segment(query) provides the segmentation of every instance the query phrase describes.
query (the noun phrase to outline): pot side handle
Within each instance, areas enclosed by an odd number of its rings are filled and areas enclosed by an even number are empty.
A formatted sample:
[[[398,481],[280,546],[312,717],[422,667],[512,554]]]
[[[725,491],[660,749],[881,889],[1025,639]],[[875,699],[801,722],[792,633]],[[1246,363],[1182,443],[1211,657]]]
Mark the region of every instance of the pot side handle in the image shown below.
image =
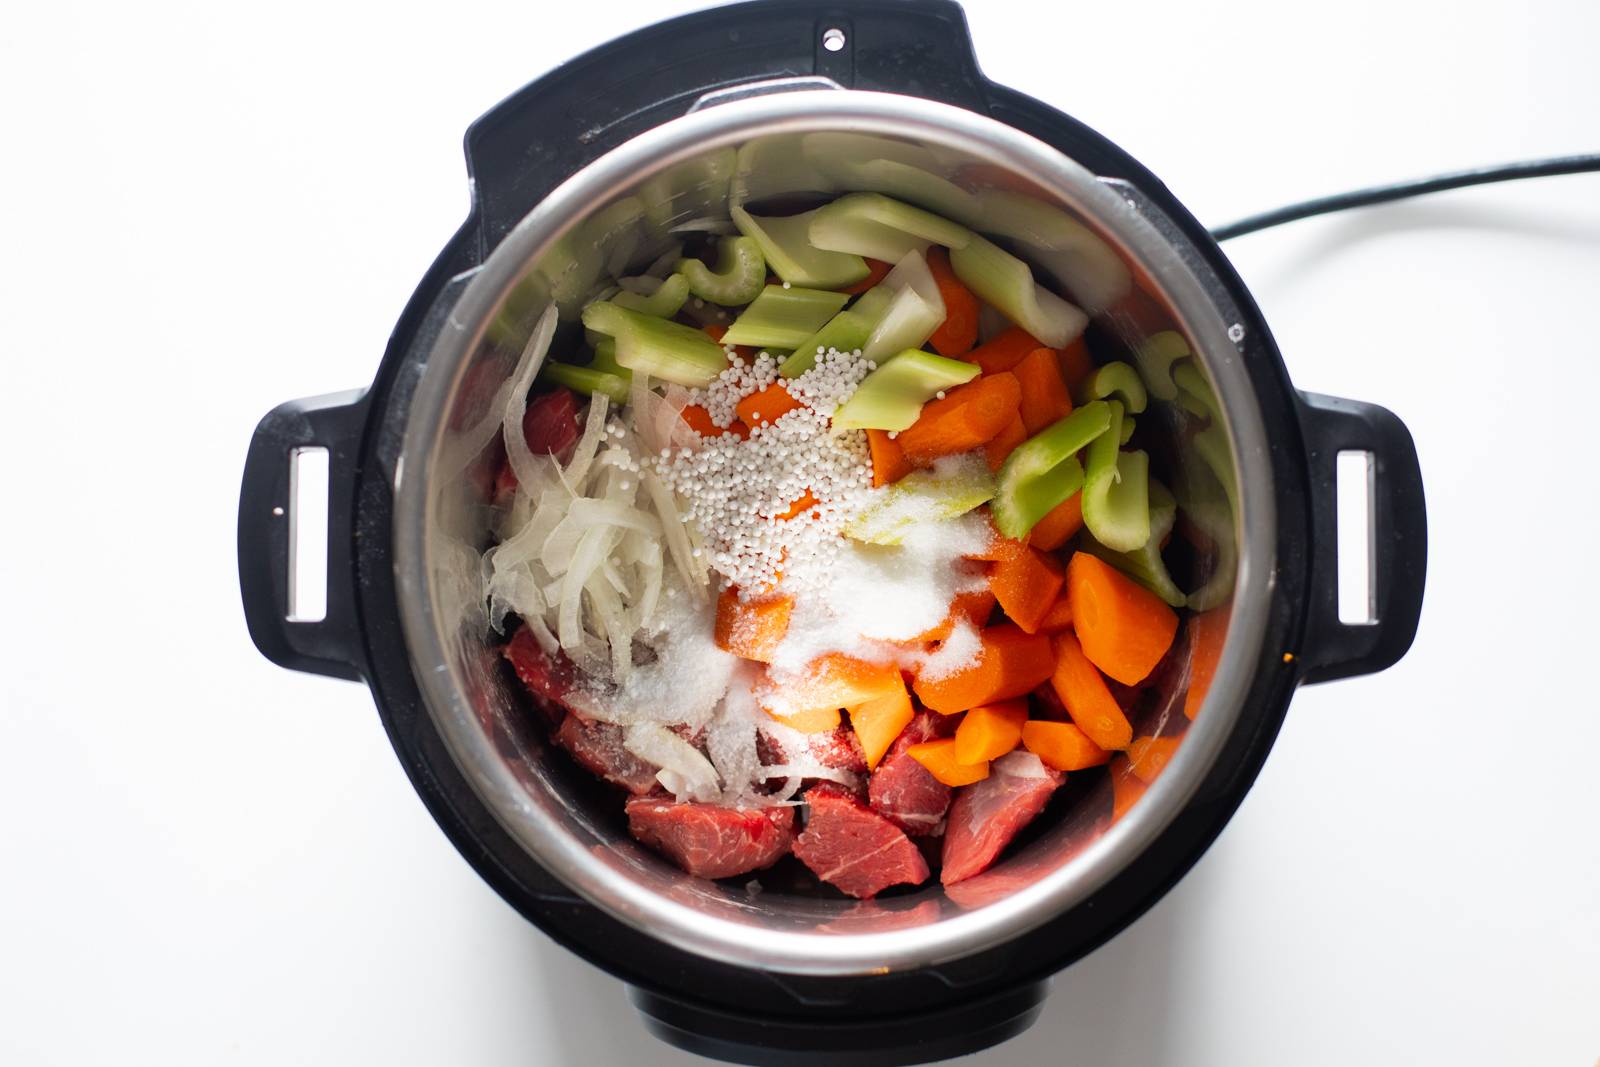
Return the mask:
[[[1426,510],[1419,462],[1412,436],[1397,415],[1378,405],[1302,392],[1299,412],[1309,477],[1314,546],[1306,632],[1300,658],[1306,682],[1320,682],[1381,671],[1397,662],[1411,646],[1418,626],[1424,591],[1427,550]],[[1372,622],[1342,623],[1339,617],[1338,547],[1335,473],[1338,454],[1348,451],[1370,455],[1370,550]]]
[[[287,402],[272,410],[258,424],[248,448],[240,497],[237,537],[240,587],[248,630],[260,653],[284,668],[350,680],[362,679],[363,664],[353,584],[353,520],[357,457],[367,413],[366,391],[360,390]],[[316,621],[290,619],[291,553],[295,515],[292,457],[299,449],[327,449],[328,457],[327,601],[325,615]]]

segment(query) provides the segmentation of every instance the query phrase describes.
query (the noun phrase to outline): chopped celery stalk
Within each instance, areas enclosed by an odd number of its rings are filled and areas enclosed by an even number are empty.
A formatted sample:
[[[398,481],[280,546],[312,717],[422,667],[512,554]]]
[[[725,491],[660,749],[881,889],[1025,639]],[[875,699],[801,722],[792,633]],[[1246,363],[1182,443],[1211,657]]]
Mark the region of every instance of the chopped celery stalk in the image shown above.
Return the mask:
[[[1184,472],[1186,477],[1179,483],[1178,504],[1187,520],[1213,547],[1213,554],[1197,553],[1197,569],[1210,571],[1201,585],[1187,595],[1187,606],[1196,611],[1205,611],[1219,606],[1231,596],[1237,569],[1237,550],[1233,520],[1234,513],[1223,487],[1202,466],[1190,465]]]
[[[843,289],[867,277],[870,272],[865,260],[859,256],[817,249],[809,243],[809,226],[815,211],[787,217],[756,218],[739,206],[730,207],[730,215],[741,233],[757,242],[768,266],[782,279],[792,285],[821,289]]]
[[[842,190],[881,192],[971,226],[980,222],[979,206],[975,196],[935,173],[946,169],[932,152],[921,146],[868,134],[831,131],[804,135],[802,147],[811,165]]]
[[[970,454],[939,459],[933,469],[916,471],[874,493],[876,499],[861,510],[845,527],[844,533],[853,539],[879,545],[897,545],[914,526],[954,519],[990,501],[995,493],[995,479],[981,459]]]
[[[812,368],[820,351],[836,349],[842,352],[851,352],[861,349],[870,334],[874,320],[854,309],[847,309],[840,312],[812,336],[797,346],[791,356],[779,366],[779,373],[786,378],[797,377]]]
[[[610,302],[597,302],[584,309],[582,319],[585,327],[615,339],[615,361],[623,367],[643,371],[652,377],[688,387],[703,387],[711,383],[728,365],[728,358],[721,345],[699,330],[669,320],[657,318],[624,308]]]
[[[619,292],[610,299],[618,306],[647,315],[665,319],[675,316],[681,309],[688,297],[690,289],[688,281],[681,274],[668,276],[650,295],[626,291]]]
[[[791,350],[796,348],[839,312],[849,298],[848,294],[791,286],[767,285],[729,327],[722,339],[723,345],[747,345]]]
[[[589,365],[592,369],[609,373],[627,379],[632,372],[616,361],[616,342],[614,338],[599,334],[594,347],[594,356]]]
[[[642,238],[643,207],[638,197],[630,196],[611,204],[590,216],[577,231],[577,241],[594,246],[602,258],[604,274],[615,278],[624,274],[629,263],[639,250]]]
[[[1021,539],[1050,511],[1069,498],[1084,485],[1084,472],[1076,454],[1081,449],[1106,435],[1112,424],[1111,405],[1104,401],[1095,401],[1082,406],[1038,433],[1013,450],[999,471],[997,493],[991,509],[997,528],[1007,537]]]
[[[989,232],[1015,240],[1080,304],[1094,313],[1107,309],[1127,294],[1131,287],[1130,269],[1100,237],[1066,212],[1028,194],[992,187],[976,193],[980,218],[975,224]]]
[[[875,323],[886,313],[898,290],[890,287],[886,282],[882,282],[857,298],[850,310],[858,313]]]
[[[1184,405],[1187,409],[1203,417],[1216,418],[1219,413],[1219,405],[1211,387],[1199,370],[1192,362],[1184,362],[1173,367],[1171,371],[1171,379],[1180,392],[1179,403],[1183,404],[1186,395],[1193,403]]]
[[[1172,401],[1176,399],[1178,391],[1173,379],[1173,364],[1192,355],[1187,342],[1182,335],[1174,331],[1161,331],[1148,337],[1135,349],[1134,358],[1145,385],[1150,394],[1161,400]]]
[[[1237,507],[1237,485],[1233,469],[1232,452],[1221,417],[1220,406],[1212,388],[1198,368],[1191,361],[1177,364],[1172,373],[1172,378],[1179,391],[1178,401],[1185,409],[1198,416],[1209,420],[1209,425],[1194,436],[1194,447],[1223,488],[1231,507]]]
[[[714,271],[699,260],[681,259],[676,265],[677,275],[686,279],[688,290],[696,296],[722,306],[733,306],[746,304],[756,299],[762,289],[766,274],[766,265],[759,246],[753,239],[741,236],[719,238],[717,263]]]
[[[1149,482],[1149,513],[1150,533],[1145,546],[1131,552],[1117,552],[1109,549],[1089,536],[1081,542],[1084,549],[1120,570],[1151,591],[1173,608],[1184,607],[1188,598],[1172,578],[1161,555],[1161,546],[1171,532],[1176,518],[1177,506],[1171,492],[1153,478]]]
[[[1135,427],[1135,420],[1130,416],[1124,416],[1119,437],[1119,445],[1126,445],[1132,437]]]
[[[908,350],[892,358],[867,375],[848,400],[833,413],[832,424],[835,429],[879,429],[893,431],[905,430],[915,422],[923,405],[941,391],[970,381],[982,371],[978,365],[931,354],[918,350]]]
[[[1120,452],[1122,405],[1117,401],[1105,401],[1110,407],[1111,429],[1089,446],[1082,505],[1085,526],[1096,540],[1114,551],[1131,552],[1144,546],[1150,540],[1150,519],[1148,497],[1148,455],[1142,451]]]
[[[1144,384],[1132,366],[1120,361],[1107,364],[1097,369],[1086,378],[1080,389],[1080,401],[1092,399],[1118,399],[1129,414],[1141,414],[1147,407],[1148,397]]]
[[[898,262],[910,251],[924,251],[931,242],[950,247],[964,247],[973,236],[970,231],[937,215],[876,193],[855,193],[840,198],[814,212],[809,229],[811,244],[822,249],[856,254],[892,263]]]
[[[730,203],[739,206],[771,196],[809,192],[826,193],[834,191],[834,184],[808,163],[803,150],[803,134],[773,134],[745,142],[737,151],[735,172],[730,191]]]
[[[618,405],[628,403],[631,383],[620,376],[589,367],[583,367],[550,361],[544,364],[538,375],[539,379],[561,385],[586,395],[603,394]]]
[[[1088,321],[1087,316],[1078,308],[1036,283],[1027,264],[984,238],[975,236],[965,247],[950,251],[951,266],[958,278],[981,299],[999,308],[1014,323],[1050,348],[1063,348],[1082,333]]]
[[[875,310],[882,298],[873,295],[881,288],[890,297],[869,337],[862,347],[864,359],[879,363],[899,352],[921,347],[945,320],[946,311],[942,296],[923,255],[916,250],[902,257],[880,285],[864,296],[860,304],[870,304],[868,310]]]
[[[642,184],[637,193],[647,221],[659,231],[664,232],[686,221],[698,219],[722,217],[726,212],[730,185],[736,165],[736,152],[732,147],[709,152],[675,165]]]

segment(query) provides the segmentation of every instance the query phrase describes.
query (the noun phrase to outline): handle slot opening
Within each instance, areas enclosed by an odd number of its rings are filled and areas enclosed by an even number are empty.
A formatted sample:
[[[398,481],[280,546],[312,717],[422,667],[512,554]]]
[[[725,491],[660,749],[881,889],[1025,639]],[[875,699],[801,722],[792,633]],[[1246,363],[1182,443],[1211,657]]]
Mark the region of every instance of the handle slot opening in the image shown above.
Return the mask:
[[[1340,622],[1346,625],[1371,625],[1376,623],[1376,531],[1373,504],[1375,488],[1375,471],[1372,452],[1345,450],[1337,453],[1335,469],[1336,535],[1338,557],[1338,612]]]
[[[290,530],[288,562],[287,621],[299,623],[315,623],[325,619],[327,612],[330,464],[328,448],[303,446],[290,452],[289,513]]]

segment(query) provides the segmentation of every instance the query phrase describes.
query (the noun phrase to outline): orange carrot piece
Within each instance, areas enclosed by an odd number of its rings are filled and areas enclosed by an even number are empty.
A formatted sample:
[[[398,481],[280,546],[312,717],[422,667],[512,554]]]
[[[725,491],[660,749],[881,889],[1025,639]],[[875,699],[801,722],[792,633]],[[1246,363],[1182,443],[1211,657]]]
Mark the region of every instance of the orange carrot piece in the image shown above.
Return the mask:
[[[1059,597],[1046,613],[1039,623],[1038,632],[1045,633],[1056,633],[1071,627],[1072,619],[1069,599],[1064,595]]]
[[[1072,412],[1072,404],[1054,349],[1037,348],[1020,360],[1012,372],[1016,376],[1021,387],[1020,415],[1030,437]]]
[[[1118,750],[1126,747],[1132,739],[1131,725],[1112,695],[1099,671],[1084,654],[1078,641],[1071,633],[1055,634],[1053,641],[1056,662],[1051,678],[1052,685],[1076,725],[1101,748]]]
[[[912,464],[927,462],[939,457],[982,447],[1000,433],[1018,413],[1022,398],[1020,386],[1015,376],[1007,372],[982,377],[947,391],[945,397],[927,402],[916,421],[898,435],[896,442]]]
[[[887,431],[868,428],[867,432],[873,477],[873,487],[878,487],[898,481],[913,469],[896,439],[890,437]]]
[[[1191,720],[1195,719],[1212,682],[1221,654],[1231,614],[1231,604],[1192,616],[1186,627],[1190,644],[1190,680],[1184,703],[1184,714]]]
[[[697,405],[686,405],[681,411],[681,416],[686,423],[702,437],[715,437],[730,431],[741,438],[748,436],[748,429],[742,423],[736,422],[725,428],[717,426],[713,421],[707,408]]]
[[[943,714],[952,714],[978,706],[1024,695],[1052,674],[1054,664],[1050,640],[1042,635],[1030,635],[1012,623],[988,627],[980,632],[980,651],[972,664],[936,678],[920,672],[914,684],[916,695],[926,707]]]
[[[848,709],[851,726],[863,750],[869,771],[875,769],[894,741],[913,718],[915,714],[911,699],[902,680],[898,689]]]
[[[986,763],[1013,750],[1022,740],[1024,725],[1028,720],[1028,708],[1026,699],[1014,699],[994,704],[981,706],[969,710],[963,717],[956,730],[954,754],[957,762],[964,765]]]
[[[713,323],[702,326],[702,331],[708,335],[713,341],[721,342],[728,329],[727,325]]]
[[[977,561],[1000,562],[1014,557],[1027,547],[1025,542],[1005,537],[994,530],[992,539],[987,547],[979,553],[966,556],[964,558]]]
[[[869,274],[860,281],[837,291],[853,295],[863,293],[877,285],[887,276],[893,265],[886,262],[866,257],[866,262],[869,268]]]
[[[955,738],[947,738],[909,746],[905,751],[932,774],[934,778],[948,786],[957,787],[968,785],[988,777],[990,768],[987,762],[975,764],[961,764],[955,757]]]
[[[976,296],[957,278],[951,266],[948,253],[943,247],[930,247],[925,259],[945,305],[946,318],[929,339],[929,344],[938,354],[951,358],[958,358],[969,352],[976,343],[980,303]]]
[[[1139,737],[1128,746],[1127,753],[1133,774],[1147,784],[1153,783],[1176,752],[1182,740],[1182,736],[1156,737]]]
[[[1113,807],[1112,816],[1113,822],[1120,820],[1143,795],[1147,788],[1147,784],[1133,774],[1127,757],[1118,754],[1111,762],[1109,770],[1113,793]]]
[[[1011,453],[1027,439],[1028,435],[1019,414],[1011,420],[1004,429],[984,446],[986,459],[991,471],[997,472]]]
[[[989,577],[989,585],[1001,607],[1012,621],[1028,634],[1036,633],[1043,618],[1054,604],[1065,581],[1064,568],[1055,558],[1030,547],[1010,558],[996,563]]]
[[[779,718],[820,708],[838,709],[856,706],[905,688],[899,670],[892,664],[871,663],[838,653],[830,653],[810,662],[797,678],[778,680],[769,676],[756,686],[758,702],[770,713]]]
[[[1031,720],[1022,727],[1022,744],[1037,756],[1048,766],[1059,771],[1076,771],[1106,763],[1111,757],[1111,753],[1097,745],[1074,723],[1039,720]]]
[[[776,517],[781,520],[791,519],[815,507],[820,503],[808,489],[802,496],[790,504],[785,512]]]
[[[783,415],[803,406],[800,401],[794,399],[782,383],[774,383],[742,399],[736,406],[737,415],[744,424],[753,429],[764,423],[775,422]]]
[[[1063,545],[1083,527],[1082,506],[1082,495],[1079,491],[1047,513],[1029,532],[1027,543],[1034,548],[1046,551],[1054,551]]]
[[[985,375],[1009,371],[1031,352],[1041,346],[1039,341],[1020,328],[1013,326],[973,349],[965,357],[966,361],[978,363]]]
[[[770,662],[787,632],[793,605],[793,597],[781,596],[740,601],[737,590],[731,587],[719,594],[714,621],[714,640],[719,648],[746,659]]]
[[[835,707],[819,707],[800,711],[782,713],[768,708],[768,714],[777,721],[793,729],[803,733],[831,733],[839,727],[841,719],[841,710]]]
[[[1070,392],[1094,371],[1095,365],[1083,337],[1081,336],[1068,343],[1067,347],[1057,351],[1058,361],[1062,377]]]
[[[1067,565],[1067,589],[1076,633],[1089,660],[1107,675],[1125,685],[1135,685],[1142,681],[1165,655],[1176,634],[1178,620],[1174,611],[1154,594],[1099,558],[1077,551]]]
[[[953,599],[950,610],[945,619],[935,627],[912,639],[914,643],[921,644],[942,641],[951,633],[957,620],[964,617],[976,628],[981,629],[986,625],[996,603],[996,597],[989,588],[958,594]]]

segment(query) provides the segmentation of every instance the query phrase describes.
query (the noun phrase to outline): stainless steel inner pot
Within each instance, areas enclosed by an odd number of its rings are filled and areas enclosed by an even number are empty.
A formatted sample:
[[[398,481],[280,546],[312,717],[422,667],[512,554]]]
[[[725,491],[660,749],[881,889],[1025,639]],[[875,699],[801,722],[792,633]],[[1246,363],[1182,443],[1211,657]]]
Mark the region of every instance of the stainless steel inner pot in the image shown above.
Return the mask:
[[[1274,566],[1275,500],[1261,413],[1224,314],[1138,195],[1120,182],[1104,180],[1026,134],[975,113],[913,97],[853,91],[808,89],[718,102],[646,132],[575,174],[525,217],[467,282],[432,351],[413,400],[395,485],[395,567],[409,657],[433,721],[470,785],[511,836],[550,872],[608,914],[680,949],[737,965],[808,975],[867,974],[945,962],[1012,940],[1080,902],[1132,861],[1187,804],[1235,722],[1261,645]],[[1183,331],[1219,398],[1231,442],[1238,489],[1233,527],[1237,560],[1227,641],[1204,704],[1161,776],[1121,819],[1109,819],[1109,780],[1041,835],[988,872],[947,892],[936,884],[879,903],[762,892],[691,878],[629,838],[619,800],[601,807],[583,796],[508,682],[478,599],[478,562],[488,543],[488,512],[471,483],[487,439],[480,433],[485,397],[504,381],[535,317],[553,299],[568,324],[601,277],[636,270],[659,254],[676,225],[724,213],[729,194],[755,202],[850,189],[869,189],[912,200],[997,236],[1092,311],[1099,325],[1132,344],[1147,325],[1118,311],[1112,294],[1083,277],[1132,279]],[[975,194],[995,188],[1025,191],[1053,210],[1018,222],[971,217]],[[1156,732],[1185,726],[1178,705],[1188,672],[1179,664]],[[830,148],[826,160],[804,150],[820,143]]]

